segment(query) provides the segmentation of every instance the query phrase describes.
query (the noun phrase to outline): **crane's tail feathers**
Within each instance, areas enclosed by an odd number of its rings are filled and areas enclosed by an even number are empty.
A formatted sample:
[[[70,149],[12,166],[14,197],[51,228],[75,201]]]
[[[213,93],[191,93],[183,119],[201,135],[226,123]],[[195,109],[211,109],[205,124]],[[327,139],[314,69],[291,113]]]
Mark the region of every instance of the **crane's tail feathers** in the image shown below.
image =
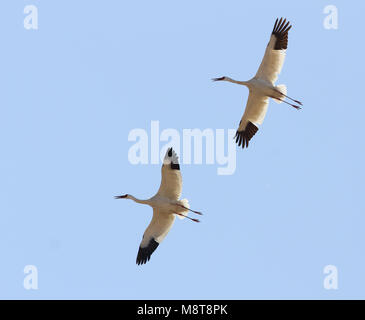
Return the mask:
[[[182,208],[182,210],[178,212],[180,213],[175,215],[180,219],[184,219],[187,215],[188,217],[188,213],[189,211],[187,210]],[[179,201],[182,206],[188,209],[190,208],[190,207],[189,203],[187,199],[183,199]]]
[[[286,85],[280,84],[282,85],[278,85],[274,88],[281,93],[282,93],[285,97],[287,93],[287,89]],[[273,98],[273,100],[279,104],[282,103],[282,100],[277,99]]]

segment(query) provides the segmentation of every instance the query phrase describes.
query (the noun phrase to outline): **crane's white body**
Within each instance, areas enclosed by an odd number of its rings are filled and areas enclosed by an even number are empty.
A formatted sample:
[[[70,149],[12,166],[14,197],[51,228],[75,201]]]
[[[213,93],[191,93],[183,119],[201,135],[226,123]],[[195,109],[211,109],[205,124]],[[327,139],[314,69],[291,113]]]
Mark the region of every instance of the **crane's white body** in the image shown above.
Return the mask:
[[[122,199],[120,198],[130,199],[138,203],[148,205],[153,208],[153,216],[151,221],[144,233],[137,256],[137,264],[144,264],[149,260],[151,255],[157,247],[164,239],[174,223],[175,217],[183,218],[187,217],[189,211],[201,214],[201,213],[189,209],[189,204],[187,199],[180,199],[182,191],[182,179],[177,155],[170,147],[166,153],[161,171],[161,183],[158,191],[152,198],[145,200],[140,200],[131,195],[118,196],[115,198]],[[199,220],[188,217],[190,219],[199,223]]]
[[[288,21],[280,19],[280,21],[277,19],[269,42],[266,48],[265,53],[256,75],[250,81],[237,81],[227,77],[215,78],[214,81],[227,81],[248,87],[249,91],[249,96],[247,102],[245,111],[241,119],[236,135],[236,142],[243,147],[248,147],[248,144],[253,135],[257,132],[258,126],[262,124],[268,108],[269,98],[273,98],[278,103],[284,102],[298,109],[300,107],[283,100],[286,97],[301,105],[302,103],[287,96],[287,90],[285,85],[275,85],[284,63],[287,48],[288,32],[291,27]]]

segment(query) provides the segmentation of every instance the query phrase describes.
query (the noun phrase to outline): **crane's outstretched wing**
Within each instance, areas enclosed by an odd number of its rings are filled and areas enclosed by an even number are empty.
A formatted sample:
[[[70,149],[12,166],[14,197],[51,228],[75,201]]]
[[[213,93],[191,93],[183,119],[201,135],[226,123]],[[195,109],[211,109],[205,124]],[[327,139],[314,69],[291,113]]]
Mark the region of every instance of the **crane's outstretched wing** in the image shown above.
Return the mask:
[[[182,178],[177,154],[175,152],[172,148],[169,148],[166,153],[162,167],[161,172],[161,184],[157,194],[168,198],[172,200],[177,200],[180,198],[182,191]]]
[[[152,253],[156,250],[158,246],[163,240],[171,228],[175,219],[175,215],[167,212],[161,212],[160,210],[154,209],[153,212],[153,216],[151,221],[144,233],[143,238],[140,245],[136,260],[137,265],[144,264],[150,260]]]
[[[262,124],[263,121],[266,114],[269,101],[269,97],[259,94],[255,93],[250,90],[245,111],[242,117],[235,137],[236,139],[236,143],[243,148],[248,146],[251,139],[256,133],[258,130],[258,125]]]
[[[286,19],[281,18],[280,20],[276,19],[276,20],[269,43],[268,44],[262,61],[255,77],[267,80],[274,84],[277,78],[281,71],[285,58],[288,41],[288,33],[291,28],[290,21],[286,22]]]

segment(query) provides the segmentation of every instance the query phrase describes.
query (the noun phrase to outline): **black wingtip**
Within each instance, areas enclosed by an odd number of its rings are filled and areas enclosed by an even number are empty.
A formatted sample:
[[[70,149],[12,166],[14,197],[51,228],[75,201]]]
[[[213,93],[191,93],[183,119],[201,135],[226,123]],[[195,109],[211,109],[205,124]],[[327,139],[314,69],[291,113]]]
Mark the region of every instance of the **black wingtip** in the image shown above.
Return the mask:
[[[280,20],[279,21],[277,17],[274,26],[272,33],[277,39],[274,48],[274,50],[283,50],[287,49],[288,39],[288,33],[292,26],[291,27],[290,22],[289,20],[288,22],[286,18],[280,18]]]
[[[174,151],[172,147],[170,147],[167,152],[167,156],[171,162],[171,164],[170,162],[171,169],[176,170],[180,170],[180,166],[178,162],[178,158],[176,153],[174,157]]]
[[[258,127],[251,122],[249,121],[246,126],[244,130],[238,131],[238,129],[234,138],[236,139],[236,143],[237,143],[239,147],[246,148],[249,146],[249,142],[252,138],[257,132],[258,131]]]
[[[142,248],[140,245],[136,260],[136,264],[139,265],[145,264],[149,261],[152,254],[157,248],[159,245],[159,243],[152,238],[149,243],[147,247]]]
[[[180,166],[178,162],[176,165],[175,163],[171,162],[171,169],[176,170],[180,170]]]

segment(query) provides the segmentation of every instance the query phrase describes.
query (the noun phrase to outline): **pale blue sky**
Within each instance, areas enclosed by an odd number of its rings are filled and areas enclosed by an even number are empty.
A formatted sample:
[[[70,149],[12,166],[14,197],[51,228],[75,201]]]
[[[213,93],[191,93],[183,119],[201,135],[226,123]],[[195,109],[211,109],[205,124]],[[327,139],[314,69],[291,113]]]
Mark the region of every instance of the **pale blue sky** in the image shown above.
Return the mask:
[[[364,217],[364,144],[363,121],[365,111],[362,99],[364,66],[363,15],[365,3],[342,1],[309,1],[301,4],[291,1],[69,1],[6,0],[1,9],[0,126],[1,147],[0,170],[0,297],[29,299],[48,298],[172,299],[179,298],[217,298],[221,299],[270,298],[365,298]],[[242,115],[248,93],[246,88],[226,83],[211,83],[211,77],[227,75],[245,81],[253,76],[261,60],[275,20],[279,15],[289,18],[293,25],[289,35],[288,55],[278,83],[288,84],[288,94],[304,102],[303,110],[299,112],[286,105],[270,102],[267,118],[247,150],[237,150],[237,167],[234,175],[218,176],[215,165],[181,165],[184,182],[183,196],[189,199],[192,207],[205,213],[201,224],[178,220],[165,240],[156,251],[147,265],[137,267],[135,260],[142,234],[150,219],[152,210],[129,201],[113,200],[115,194],[130,193],[142,198],[152,196],[160,184],[160,165],[131,165],[128,160],[128,133],[135,128],[150,129],[151,120],[159,120],[161,129],[208,128],[235,129]],[[36,265],[39,273],[39,290],[28,291],[23,288],[24,265]],[[323,289],[323,267],[329,264],[337,265],[339,289],[330,291]],[[28,4],[37,5],[39,12],[39,30],[27,30],[23,28],[24,8]],[[339,30],[325,30],[323,8],[330,4],[336,5],[339,11]]]

